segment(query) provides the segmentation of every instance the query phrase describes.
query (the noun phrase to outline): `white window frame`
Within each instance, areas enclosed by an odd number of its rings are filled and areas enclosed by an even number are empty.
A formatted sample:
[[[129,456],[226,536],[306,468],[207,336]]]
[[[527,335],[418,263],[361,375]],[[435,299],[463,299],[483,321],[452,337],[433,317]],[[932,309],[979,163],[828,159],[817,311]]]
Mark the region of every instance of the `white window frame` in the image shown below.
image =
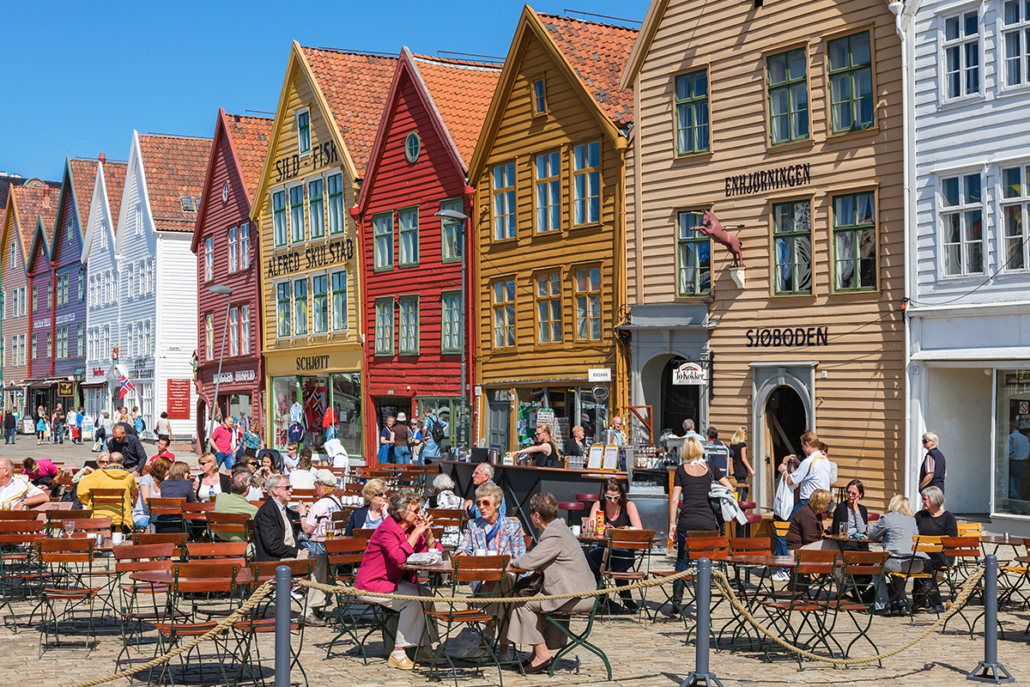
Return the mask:
[[[518,225],[518,172],[516,159],[491,166],[490,174],[491,192],[490,198],[492,233],[492,241],[501,241],[517,239]]]
[[[239,356],[239,333],[238,329],[239,323],[239,311],[238,307],[232,307],[229,311],[229,326],[230,354],[233,358]]]
[[[228,257],[228,273],[233,273],[237,271],[238,257],[238,227],[234,226],[229,228],[227,235]]]
[[[251,351],[250,340],[250,304],[245,304],[240,307],[240,355],[249,355]]]
[[[949,7],[938,15],[938,95],[940,104],[958,103],[985,97],[985,70],[984,9],[982,4],[976,3]],[[978,90],[974,93],[964,93],[966,68],[965,61],[965,50],[960,50],[960,89],[964,92],[957,96],[949,97],[948,92],[947,50],[950,48],[971,42],[973,38],[964,36],[949,41],[946,37],[946,28],[948,20],[958,18],[961,31],[965,15],[976,11],[977,17],[978,73]]]
[[[938,279],[951,281],[972,278],[981,278],[987,273],[989,256],[988,245],[987,203],[986,181],[980,169],[967,169],[961,170],[951,170],[936,177],[935,191],[938,257]],[[981,246],[982,268],[980,272],[967,272],[967,255],[965,251],[967,245],[974,242],[966,240],[965,213],[977,210],[981,212]],[[960,217],[960,251],[962,271],[956,274],[948,274],[946,268],[946,251],[947,245],[945,241],[946,233],[945,216],[957,213]],[[978,176],[980,180],[980,190],[981,198],[979,203],[963,203],[967,176]],[[957,178],[959,183],[959,204],[954,206],[945,206],[944,190],[945,180]]]
[[[349,313],[348,312],[348,294],[347,292],[349,275],[347,269],[333,271],[329,273],[330,321],[330,332],[346,332],[348,328]],[[337,292],[333,285],[334,277],[339,274],[342,274],[344,287],[340,292],[342,295],[342,305],[341,312],[342,326],[337,327],[336,309],[335,305],[336,301]]]
[[[603,150],[599,139],[582,142],[572,147],[571,152],[571,183],[570,194],[572,198],[570,223],[573,228],[577,227],[597,224],[602,221],[604,211],[603,202],[603,181],[602,177],[603,163]],[[597,155],[596,164],[590,165],[590,151],[592,146],[596,146]],[[581,148],[583,157],[582,166],[577,166],[577,153]],[[596,218],[591,216],[593,206],[592,201],[597,198]],[[582,203],[582,221],[577,221],[577,210]],[[579,189],[576,182],[583,179],[583,188]]]
[[[250,264],[250,258],[249,254],[250,248],[249,222],[245,222],[240,225],[238,230],[239,250],[239,262],[240,270],[245,270],[249,268]]]
[[[995,195],[997,208],[996,219],[993,223],[997,236],[999,268],[999,274],[1026,274],[1030,269],[1030,241],[1027,237],[1030,232],[1030,187],[1030,180],[1027,176],[1030,172],[1030,160],[1021,160],[1008,163],[998,163],[996,170],[996,176]],[[1018,206],[1022,207],[1023,268],[1008,268],[1008,255],[1006,247],[1005,209],[1011,206]],[[1005,198],[1004,169],[1021,168],[1022,194],[1015,198]]]
[[[291,279],[285,279],[273,283],[273,299],[275,310],[276,339],[291,339],[293,330],[293,285]],[[280,290],[284,285],[287,291],[285,300],[288,311],[285,318],[281,318],[280,305]]]
[[[136,203],[134,210],[134,228],[136,236],[143,236],[143,211],[141,203]]]
[[[996,48],[997,56],[996,77],[998,81],[999,90],[1004,94],[1030,90],[1030,9],[1024,0],[1001,0],[997,9],[996,26]],[[1019,56],[1020,78],[1019,83],[1012,85],[1008,83],[1008,67],[1010,59],[1007,55],[1008,34],[1016,34],[1020,39],[1021,52]],[[1010,1],[1015,3],[1022,16],[1015,24],[1005,24],[1005,10]]]
[[[205,358],[208,362],[213,360],[214,338],[214,315],[212,311],[205,314]]]
[[[213,280],[214,258],[214,238],[209,236],[205,240],[205,253],[204,257],[205,263],[205,282]]]

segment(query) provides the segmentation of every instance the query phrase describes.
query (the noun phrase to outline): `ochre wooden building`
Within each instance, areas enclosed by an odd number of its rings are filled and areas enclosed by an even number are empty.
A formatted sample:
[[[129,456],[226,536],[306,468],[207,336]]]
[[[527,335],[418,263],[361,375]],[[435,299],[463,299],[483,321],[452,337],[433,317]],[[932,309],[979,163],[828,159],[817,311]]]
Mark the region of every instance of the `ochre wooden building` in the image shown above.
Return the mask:
[[[306,48],[293,43],[268,148],[251,215],[260,235],[263,346],[266,374],[268,444],[283,449],[293,426],[308,444],[320,446],[325,436],[322,426],[326,409],[334,409],[334,427],[350,456],[362,456],[361,343],[359,267],[355,224],[347,211],[355,202],[398,59],[319,48]]]
[[[476,285],[478,407],[485,444],[505,451],[531,442],[540,409],[552,412],[563,439],[572,426],[583,425],[590,436],[600,432],[624,405],[625,350],[615,328],[623,321],[624,267],[624,154],[627,132],[633,122],[632,93],[618,90],[618,80],[637,32],[626,28],[536,13],[525,5],[470,167],[469,182],[476,189],[474,270]],[[609,392],[607,400],[595,401],[589,371],[612,381],[599,384]]]
[[[474,384],[474,338],[469,331],[471,300],[466,294],[473,280],[467,279],[463,293],[462,268],[473,265],[466,252],[468,233],[460,222],[442,220],[433,215],[444,209],[472,216],[472,189],[466,183],[467,169],[500,73],[500,65],[417,56],[404,47],[400,55],[354,214],[359,223],[365,341],[364,368],[364,425],[367,461],[371,462],[376,453],[380,431],[388,416],[402,412],[410,419],[430,407],[449,428],[443,448],[458,441],[462,344],[465,348],[467,408],[472,409],[471,389]]]

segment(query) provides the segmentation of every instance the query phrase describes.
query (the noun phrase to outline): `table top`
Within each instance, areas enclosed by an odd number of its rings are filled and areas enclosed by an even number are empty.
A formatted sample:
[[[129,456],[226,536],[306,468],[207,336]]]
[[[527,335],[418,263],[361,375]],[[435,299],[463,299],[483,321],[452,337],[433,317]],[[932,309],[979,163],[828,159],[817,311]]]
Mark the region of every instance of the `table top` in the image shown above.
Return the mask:
[[[581,534],[577,536],[578,540],[582,542],[595,543],[606,543],[608,538],[604,535],[600,536],[588,534]]]
[[[1007,540],[1004,535],[985,535],[979,538],[982,543],[996,545],[1007,545],[1015,547],[1021,546],[1024,541],[1022,537],[1011,537]]]
[[[865,536],[856,538],[845,535],[835,534],[824,534],[822,538],[839,542],[846,542],[850,541],[866,543],[871,541]]]
[[[446,557],[441,562],[433,564],[414,564],[410,565],[406,564],[400,567],[405,570],[421,572],[433,574],[445,574],[452,573],[454,569],[454,563],[452,557]],[[506,571],[520,574],[528,571],[522,569],[509,566]]]

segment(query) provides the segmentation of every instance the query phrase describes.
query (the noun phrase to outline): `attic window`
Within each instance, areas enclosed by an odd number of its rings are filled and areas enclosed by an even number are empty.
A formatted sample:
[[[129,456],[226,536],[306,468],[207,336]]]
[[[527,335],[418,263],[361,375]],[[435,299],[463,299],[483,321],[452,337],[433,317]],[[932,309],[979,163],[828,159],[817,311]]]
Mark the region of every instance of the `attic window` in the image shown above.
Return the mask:
[[[227,202],[229,193],[229,185],[226,181],[223,186],[222,193],[223,202]]]
[[[542,77],[533,82],[533,108],[534,114],[544,114],[546,110],[545,87],[544,78]]]
[[[181,196],[182,210],[187,213],[196,213],[196,208],[193,196]]]
[[[408,162],[412,163],[416,162],[420,154],[421,147],[421,143],[418,133],[413,131],[408,134],[405,141],[405,156]]]
[[[300,154],[305,154],[311,151],[310,124],[310,119],[309,112],[304,111],[297,114],[298,146]]]

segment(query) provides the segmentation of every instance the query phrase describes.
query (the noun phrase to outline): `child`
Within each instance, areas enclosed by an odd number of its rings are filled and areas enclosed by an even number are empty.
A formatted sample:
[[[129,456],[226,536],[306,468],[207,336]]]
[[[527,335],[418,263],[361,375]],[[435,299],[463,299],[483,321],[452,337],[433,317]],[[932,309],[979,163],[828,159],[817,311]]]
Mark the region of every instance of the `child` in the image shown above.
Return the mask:
[[[41,445],[47,430],[47,423],[45,417],[41,416],[37,421],[36,425],[37,437],[37,445]]]

